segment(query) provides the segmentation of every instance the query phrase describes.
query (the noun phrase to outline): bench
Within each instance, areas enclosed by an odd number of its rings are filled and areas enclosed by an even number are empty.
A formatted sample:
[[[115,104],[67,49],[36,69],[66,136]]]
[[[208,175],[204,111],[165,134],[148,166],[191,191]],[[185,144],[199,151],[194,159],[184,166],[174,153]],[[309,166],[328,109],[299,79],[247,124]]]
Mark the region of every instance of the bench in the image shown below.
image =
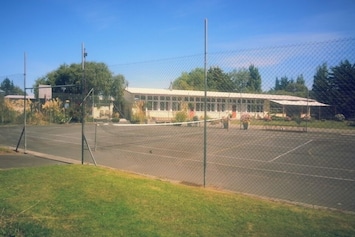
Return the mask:
[[[172,121],[172,119],[171,118],[161,117],[152,117],[152,120],[156,123],[171,123]]]
[[[302,126],[289,126],[273,125],[264,125],[263,129],[268,130],[285,131],[303,132],[307,132],[307,128]]]

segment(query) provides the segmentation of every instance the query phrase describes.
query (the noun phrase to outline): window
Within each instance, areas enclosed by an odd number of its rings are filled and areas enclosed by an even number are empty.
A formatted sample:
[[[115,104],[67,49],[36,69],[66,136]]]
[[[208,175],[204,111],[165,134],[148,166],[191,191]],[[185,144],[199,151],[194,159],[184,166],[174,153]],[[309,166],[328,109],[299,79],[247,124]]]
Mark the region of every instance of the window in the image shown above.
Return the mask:
[[[179,111],[180,109],[180,104],[177,102],[172,102],[172,110],[175,111]]]
[[[152,105],[153,105],[152,101],[147,101],[146,106],[147,110],[152,110]]]
[[[202,111],[202,103],[196,103],[196,111]]]

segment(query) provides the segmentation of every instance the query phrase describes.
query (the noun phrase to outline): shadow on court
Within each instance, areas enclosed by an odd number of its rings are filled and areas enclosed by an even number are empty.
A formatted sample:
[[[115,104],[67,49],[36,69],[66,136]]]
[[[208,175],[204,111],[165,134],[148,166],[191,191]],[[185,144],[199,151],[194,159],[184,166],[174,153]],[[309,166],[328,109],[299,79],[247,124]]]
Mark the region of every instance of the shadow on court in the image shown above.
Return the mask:
[[[5,153],[1,154],[0,152],[0,169],[8,169],[17,168],[32,167],[45,166],[54,165],[58,165],[69,164],[64,162],[49,159],[35,156],[30,154],[18,153]]]

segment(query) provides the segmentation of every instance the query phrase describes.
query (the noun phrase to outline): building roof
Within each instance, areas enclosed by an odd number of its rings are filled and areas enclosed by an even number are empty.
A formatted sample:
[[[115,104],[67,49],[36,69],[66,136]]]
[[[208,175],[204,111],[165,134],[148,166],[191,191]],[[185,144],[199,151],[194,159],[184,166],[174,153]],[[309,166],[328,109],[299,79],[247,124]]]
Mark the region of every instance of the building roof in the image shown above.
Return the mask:
[[[6,95],[5,98],[8,99],[24,99],[24,95]],[[35,99],[34,95],[26,95],[26,99]]]
[[[233,98],[256,99],[260,99],[280,101],[307,101],[307,98],[293,96],[287,95],[283,95],[261,94],[245,93],[225,92],[221,92],[207,91],[207,96],[213,97],[226,98]],[[203,97],[204,95],[204,91],[184,90],[157,89],[149,88],[126,88],[125,90],[130,93],[133,94],[156,95],[184,96],[188,96]],[[312,99],[308,99],[308,103],[313,102],[317,102]]]
[[[329,106],[329,105],[318,102],[314,100],[304,101],[298,101],[280,100],[269,100],[271,101],[281,105],[296,106],[310,106],[308,107],[317,106]]]

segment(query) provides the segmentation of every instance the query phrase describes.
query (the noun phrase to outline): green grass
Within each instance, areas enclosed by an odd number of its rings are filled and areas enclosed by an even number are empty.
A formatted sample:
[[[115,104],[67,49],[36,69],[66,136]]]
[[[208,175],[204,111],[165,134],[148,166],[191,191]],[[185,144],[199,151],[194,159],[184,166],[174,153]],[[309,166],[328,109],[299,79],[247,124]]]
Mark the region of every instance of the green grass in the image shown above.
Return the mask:
[[[63,165],[34,168],[4,170],[0,170],[0,235],[7,236],[323,236],[355,236],[355,215],[326,210],[314,209],[277,202],[269,201],[236,194],[189,186],[151,179],[110,169],[81,165]]]
[[[9,148],[0,146],[0,154],[7,153],[12,153],[15,152],[10,149]]]
[[[297,126],[313,128],[335,129],[355,129],[355,126],[349,126],[347,122],[343,121],[344,122],[333,121],[327,120],[323,121],[317,120],[308,121],[307,124],[304,120],[299,124],[298,124],[294,121],[272,120],[274,121],[254,120],[251,123],[251,125],[256,125],[267,126],[265,125],[274,126]],[[235,121],[238,123],[239,125],[239,121]]]

